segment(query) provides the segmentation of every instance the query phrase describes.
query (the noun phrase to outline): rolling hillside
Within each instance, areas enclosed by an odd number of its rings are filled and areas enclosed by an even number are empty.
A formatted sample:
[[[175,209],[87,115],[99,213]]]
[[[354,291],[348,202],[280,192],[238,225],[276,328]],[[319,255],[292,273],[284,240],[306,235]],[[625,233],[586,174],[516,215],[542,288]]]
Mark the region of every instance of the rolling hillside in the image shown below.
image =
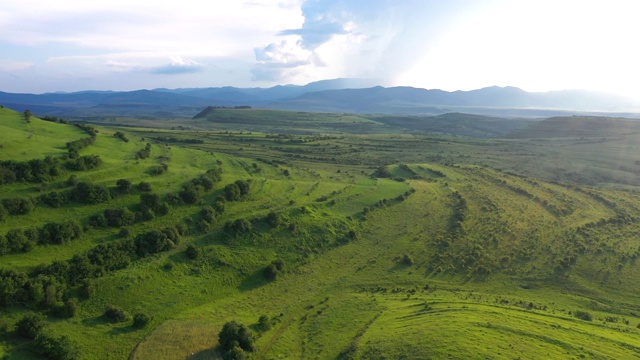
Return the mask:
[[[552,181],[547,176],[557,164],[544,160],[548,149],[565,151],[567,138],[547,139],[547,147],[527,139],[475,139],[425,134],[384,133],[390,126],[378,120],[350,115],[325,115],[326,126],[363,126],[370,134],[285,134],[259,132],[249,127],[259,125],[266,113],[256,110],[244,112],[242,130],[180,130],[49,123],[5,108],[0,110],[0,125],[5,134],[0,155],[0,215],[0,355],[10,359],[63,358],[118,359],[211,359],[227,351],[218,342],[218,333],[233,320],[250,335],[251,345],[233,351],[253,359],[290,358],[346,359],[423,358],[635,358],[640,352],[638,289],[640,245],[637,241],[640,196],[637,192]],[[318,118],[289,112],[271,114],[281,127],[306,127]],[[580,145],[595,154],[603,143],[585,141]],[[526,165],[543,176],[522,176],[521,165]],[[460,117],[469,124],[482,119]],[[631,154],[626,161],[640,160]]]

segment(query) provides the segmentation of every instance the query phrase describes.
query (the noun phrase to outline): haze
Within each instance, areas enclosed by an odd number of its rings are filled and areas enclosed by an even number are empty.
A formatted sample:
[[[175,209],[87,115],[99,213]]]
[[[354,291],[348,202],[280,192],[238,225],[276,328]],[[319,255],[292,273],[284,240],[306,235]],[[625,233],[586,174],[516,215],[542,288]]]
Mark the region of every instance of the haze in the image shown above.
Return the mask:
[[[633,1],[408,1],[321,0],[291,1],[203,2],[188,0],[169,2],[145,1],[82,1],[4,0],[0,13],[0,91],[33,93],[88,90],[128,90],[163,87],[171,88],[220,86],[263,87],[281,84],[302,84],[323,79],[346,77],[366,78],[383,85],[401,85],[448,90],[469,90],[489,86],[516,86],[528,91],[582,89],[612,92],[640,99],[640,74],[636,70],[640,57],[635,45],[635,35],[640,33],[640,23],[635,20],[639,5]]]

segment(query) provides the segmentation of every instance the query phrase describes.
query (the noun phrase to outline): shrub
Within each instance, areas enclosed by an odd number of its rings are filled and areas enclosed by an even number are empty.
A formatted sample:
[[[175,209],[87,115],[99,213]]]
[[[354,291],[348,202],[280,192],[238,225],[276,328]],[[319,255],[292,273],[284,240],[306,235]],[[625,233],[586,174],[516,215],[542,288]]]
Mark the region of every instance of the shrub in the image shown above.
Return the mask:
[[[120,308],[113,305],[108,305],[104,313],[104,317],[108,320],[113,323],[116,323],[126,321],[127,317],[127,316],[124,310]]]
[[[31,313],[22,317],[16,324],[16,330],[17,334],[23,337],[30,339],[35,339],[39,335],[46,324],[46,319],[43,315],[35,313]]]
[[[34,351],[41,355],[45,358],[53,360],[69,360],[81,358],[81,352],[78,345],[67,337],[63,336],[56,338],[46,334],[40,334],[36,339],[34,349]]]
[[[578,310],[574,312],[574,316],[579,319],[586,321],[592,321],[592,319],[593,319],[591,314],[585,311]]]
[[[235,234],[243,233],[251,231],[252,227],[251,222],[243,218],[236,220],[232,222],[230,221],[225,224],[225,230],[227,231],[237,233]]]
[[[263,314],[259,317],[257,327],[260,331],[266,331],[272,328],[272,322],[271,320],[268,316]]]
[[[80,288],[80,295],[85,299],[89,299],[93,297],[95,295],[96,291],[96,286],[94,281],[90,279],[86,279]]]
[[[214,223],[216,213],[213,207],[209,206],[204,206],[206,207],[202,207],[201,211],[202,219],[206,222],[210,224]]]
[[[31,212],[35,207],[36,203],[33,199],[29,198],[6,198],[1,201],[2,205],[7,212],[12,215],[25,215]]]
[[[245,326],[240,324],[235,321],[231,321],[224,324],[224,325],[218,336],[220,349],[224,359],[236,359],[240,356],[244,356],[245,351],[250,352],[254,351],[255,347],[254,342],[254,337],[250,329]]]
[[[95,204],[109,201],[111,199],[111,195],[109,191],[105,186],[101,185],[96,185],[86,182],[80,182],[75,185],[70,194],[71,198],[75,201],[82,203],[89,204]]]
[[[142,313],[138,313],[134,315],[133,320],[133,324],[132,326],[137,329],[141,329],[147,326],[151,319],[148,315]]]
[[[267,279],[272,281],[277,279],[278,271],[275,265],[273,264],[269,264],[264,270],[264,275]]]
[[[122,194],[129,194],[132,188],[132,184],[129,180],[125,179],[119,179],[116,183],[117,188],[118,192]]]
[[[120,238],[127,238],[131,236],[131,231],[130,229],[126,227],[122,227],[119,232],[118,235]]]
[[[71,318],[76,316],[78,308],[78,302],[76,298],[69,298],[65,303],[58,306],[53,310],[55,314],[60,317]]]
[[[150,183],[142,181],[137,186],[138,190],[144,192],[148,192],[152,191],[152,188]]]
[[[193,245],[190,245],[186,248],[185,253],[186,257],[192,260],[195,260],[199,258],[201,254],[201,250],[197,247]]]
[[[276,227],[281,223],[281,216],[277,213],[273,211],[271,211],[266,217],[265,219],[266,221],[270,226],[275,228]]]
[[[400,261],[403,265],[407,265],[408,266],[413,265],[414,261],[413,261],[412,257],[407,254],[404,254],[401,259]]]
[[[240,199],[241,197],[241,191],[237,184],[233,183],[229,184],[223,189],[224,195],[227,201],[236,201]]]

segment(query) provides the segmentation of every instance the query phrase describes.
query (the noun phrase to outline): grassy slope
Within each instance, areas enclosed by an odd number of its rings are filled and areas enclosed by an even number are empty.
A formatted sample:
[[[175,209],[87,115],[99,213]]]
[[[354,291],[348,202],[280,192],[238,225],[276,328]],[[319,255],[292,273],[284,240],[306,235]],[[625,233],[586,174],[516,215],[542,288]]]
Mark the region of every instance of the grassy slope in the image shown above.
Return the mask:
[[[170,133],[179,137],[205,139],[206,144],[185,146],[153,144],[152,159],[134,160],[134,153],[153,137],[167,133],[129,129],[129,144],[110,136],[115,130],[100,128],[99,139],[82,154],[100,154],[105,163],[95,171],[78,173],[79,177],[113,186],[118,178],[150,181],[159,194],[178,189],[180,184],[221,161],[225,170],[223,182],[216,189],[238,178],[252,178],[252,192],[247,199],[230,205],[211,233],[188,235],[176,249],[146,259],[98,280],[98,294],[82,303],[77,318],[52,321],[48,330],[57,335],[67,335],[80,344],[87,358],[126,358],[133,349],[133,358],[212,358],[217,333],[224,322],[233,319],[252,326],[263,313],[278,320],[275,327],[259,336],[255,358],[400,358],[455,357],[538,358],[561,357],[627,358],[637,356],[640,345],[636,304],[638,271],[635,221],[589,225],[638,212],[640,198],[627,192],[570,187],[528,179],[476,166],[447,166],[424,162],[425,154],[449,146],[470,154],[487,144],[403,135],[315,139],[299,143],[258,134]],[[116,230],[91,231],[83,240],[64,246],[41,247],[28,254],[2,256],[3,267],[26,269],[58,259],[65,259],[97,243],[114,240]],[[53,211],[41,208],[23,217],[12,217],[0,224],[3,230],[71,217],[82,219],[104,208],[137,203],[136,194],[106,205],[71,207]],[[50,125],[50,145],[35,156],[64,153],[64,142],[85,136],[74,127],[32,120],[31,129],[23,129],[19,114],[3,111],[2,124],[18,131],[16,136]],[[253,234],[230,238],[220,232],[224,221],[240,218],[261,218],[274,209],[282,214],[285,222],[276,229],[256,220]],[[111,325],[100,318],[107,304],[118,304],[131,314],[141,311],[155,316],[149,328],[135,332],[128,323]],[[371,168],[393,159],[405,159],[416,178],[404,182],[370,178]],[[133,233],[178,222],[197,213],[200,207],[181,206],[155,221],[132,226]],[[284,258],[289,270],[275,282],[267,283],[260,270],[275,258]],[[30,358],[25,344],[16,339],[0,342],[0,350],[13,358]],[[159,165],[158,155],[170,156],[168,173],[157,177],[145,173],[150,167]],[[197,261],[188,260],[182,252],[188,243],[199,245],[204,255]],[[39,189],[29,184],[3,188],[4,193],[38,194]],[[577,310],[589,311],[596,319],[592,322],[578,320],[568,313]],[[459,199],[455,193],[466,202],[460,226],[453,221]],[[10,324],[21,316],[23,309],[11,309],[1,314]],[[337,243],[349,229],[357,230],[358,238],[343,245]],[[392,165],[392,176],[411,177],[411,172]],[[416,190],[404,201],[392,200],[412,188]],[[398,262],[404,253],[414,259],[411,266]],[[342,161],[358,157],[362,163],[347,165]],[[567,268],[560,266],[566,258],[575,259]],[[205,204],[215,197],[218,189],[205,197]],[[387,198],[385,207],[372,206]],[[48,186],[61,186],[62,179]],[[374,208],[364,216],[364,207]]]
[[[449,202],[450,187],[466,184],[465,170],[439,168],[447,173],[448,187],[441,182],[412,181],[411,185],[418,191],[406,201],[371,213],[362,225],[362,235],[358,241],[332,250],[271,284],[186,311],[176,319],[160,326],[138,346],[134,358],[142,359],[157,356],[179,359],[195,352],[195,358],[209,358],[218,330],[224,322],[233,319],[255,325],[260,314],[277,317],[278,324],[259,338],[256,358],[335,358],[348,355],[357,358],[484,358],[488,356],[499,358],[547,358],[560,357],[627,358],[636,356],[640,348],[639,331],[634,327],[640,319],[630,314],[635,308],[630,304],[613,313],[593,306],[599,300],[618,301],[632,294],[613,296],[605,291],[586,294],[562,294],[559,289],[574,283],[572,278],[550,278],[546,281],[535,281],[523,288],[521,276],[494,275],[482,280],[441,274],[426,276],[430,271],[428,244],[430,239],[446,233],[450,212],[441,204]],[[568,312],[580,309],[593,313],[597,320],[588,322],[574,318]],[[399,265],[396,258],[403,253],[411,254],[415,262],[412,266]],[[598,211],[587,216],[594,219],[609,212],[606,208],[591,203]],[[490,194],[476,194],[477,198],[502,196],[498,190]],[[605,316],[615,316],[618,323],[604,322]],[[536,223],[521,219],[525,227],[537,227]],[[511,197],[508,202],[516,207],[520,199]],[[194,334],[183,341],[174,340],[184,334]],[[479,210],[468,218],[479,218],[483,212]],[[575,213],[562,218],[583,217]],[[623,319],[631,320],[630,325],[624,325]],[[591,201],[578,195],[582,201]],[[581,278],[577,282],[590,280]]]

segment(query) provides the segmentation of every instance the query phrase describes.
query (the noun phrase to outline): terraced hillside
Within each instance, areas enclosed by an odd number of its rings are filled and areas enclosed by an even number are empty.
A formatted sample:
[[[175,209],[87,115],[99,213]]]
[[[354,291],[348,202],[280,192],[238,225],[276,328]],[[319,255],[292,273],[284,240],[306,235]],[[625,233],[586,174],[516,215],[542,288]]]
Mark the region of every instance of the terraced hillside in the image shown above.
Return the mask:
[[[640,310],[637,306],[640,244],[637,240],[640,197],[633,192],[556,183],[474,163],[487,148],[497,165],[516,161],[501,149],[528,146],[526,141],[491,142],[420,135],[280,135],[252,132],[163,130],[62,124],[43,121],[0,108],[0,126],[10,135],[0,153],[2,219],[0,225],[0,353],[8,358],[217,359],[226,350],[218,344],[220,330],[233,320],[247,327],[253,345],[235,349],[234,357],[327,359],[440,358],[632,358],[640,355]]]

